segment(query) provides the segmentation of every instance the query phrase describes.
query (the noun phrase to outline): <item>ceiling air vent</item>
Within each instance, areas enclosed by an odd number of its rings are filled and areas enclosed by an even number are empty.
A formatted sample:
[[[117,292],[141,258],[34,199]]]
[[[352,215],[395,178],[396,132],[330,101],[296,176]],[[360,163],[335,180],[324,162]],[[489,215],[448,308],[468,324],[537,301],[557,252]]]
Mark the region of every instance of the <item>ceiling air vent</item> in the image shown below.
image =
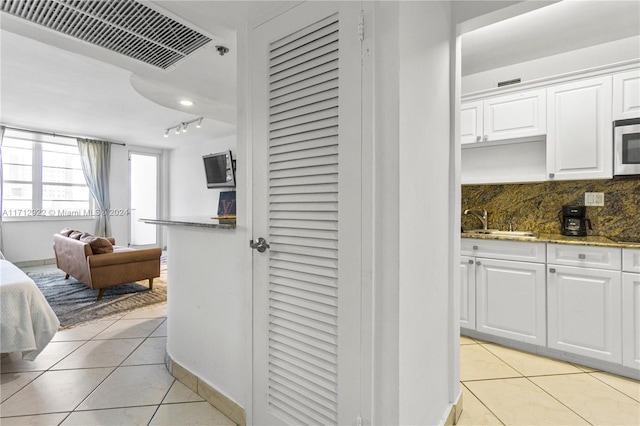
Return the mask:
[[[0,0],[0,11],[4,12],[70,36],[164,69],[168,68],[209,42],[209,38],[146,6],[133,0]]]

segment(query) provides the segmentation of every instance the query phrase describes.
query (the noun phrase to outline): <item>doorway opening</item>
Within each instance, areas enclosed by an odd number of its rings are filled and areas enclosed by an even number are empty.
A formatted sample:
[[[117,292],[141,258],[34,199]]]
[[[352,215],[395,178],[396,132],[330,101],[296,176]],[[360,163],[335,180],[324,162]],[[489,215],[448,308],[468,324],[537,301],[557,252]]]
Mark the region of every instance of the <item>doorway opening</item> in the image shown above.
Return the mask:
[[[159,246],[160,240],[159,230],[157,226],[141,222],[140,219],[157,219],[159,212],[159,165],[160,155],[153,153],[129,152],[130,204],[129,246],[139,248]]]

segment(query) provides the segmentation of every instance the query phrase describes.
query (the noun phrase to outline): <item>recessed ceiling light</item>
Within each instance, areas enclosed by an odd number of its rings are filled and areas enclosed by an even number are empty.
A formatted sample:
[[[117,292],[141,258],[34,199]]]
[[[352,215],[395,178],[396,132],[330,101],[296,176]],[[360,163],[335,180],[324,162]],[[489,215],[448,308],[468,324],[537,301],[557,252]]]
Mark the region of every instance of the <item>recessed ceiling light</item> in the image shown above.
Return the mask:
[[[186,106],[192,106],[193,104],[193,102],[189,100],[181,100],[180,103],[181,105]]]

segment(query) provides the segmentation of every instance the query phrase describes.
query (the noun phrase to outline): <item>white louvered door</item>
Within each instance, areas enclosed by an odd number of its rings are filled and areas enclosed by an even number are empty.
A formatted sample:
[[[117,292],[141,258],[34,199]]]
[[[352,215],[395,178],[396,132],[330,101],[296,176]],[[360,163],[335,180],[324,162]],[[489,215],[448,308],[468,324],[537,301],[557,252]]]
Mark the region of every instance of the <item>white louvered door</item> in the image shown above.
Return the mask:
[[[253,238],[264,237],[270,245],[269,251],[253,253],[254,318],[253,323],[253,408],[251,421],[256,425],[355,424],[360,411],[361,195],[361,54],[358,26],[359,2],[307,2],[258,27],[253,33],[252,65],[253,69]]]

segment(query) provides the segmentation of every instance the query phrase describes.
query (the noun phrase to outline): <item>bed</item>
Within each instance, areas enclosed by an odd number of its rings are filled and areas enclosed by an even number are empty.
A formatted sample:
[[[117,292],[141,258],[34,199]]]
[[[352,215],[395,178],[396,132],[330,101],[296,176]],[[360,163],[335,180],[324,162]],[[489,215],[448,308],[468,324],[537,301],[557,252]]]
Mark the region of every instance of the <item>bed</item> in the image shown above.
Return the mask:
[[[59,320],[36,285],[24,272],[7,260],[0,259],[0,353],[22,352],[22,358],[26,360],[34,360],[52,339],[59,327]]]

